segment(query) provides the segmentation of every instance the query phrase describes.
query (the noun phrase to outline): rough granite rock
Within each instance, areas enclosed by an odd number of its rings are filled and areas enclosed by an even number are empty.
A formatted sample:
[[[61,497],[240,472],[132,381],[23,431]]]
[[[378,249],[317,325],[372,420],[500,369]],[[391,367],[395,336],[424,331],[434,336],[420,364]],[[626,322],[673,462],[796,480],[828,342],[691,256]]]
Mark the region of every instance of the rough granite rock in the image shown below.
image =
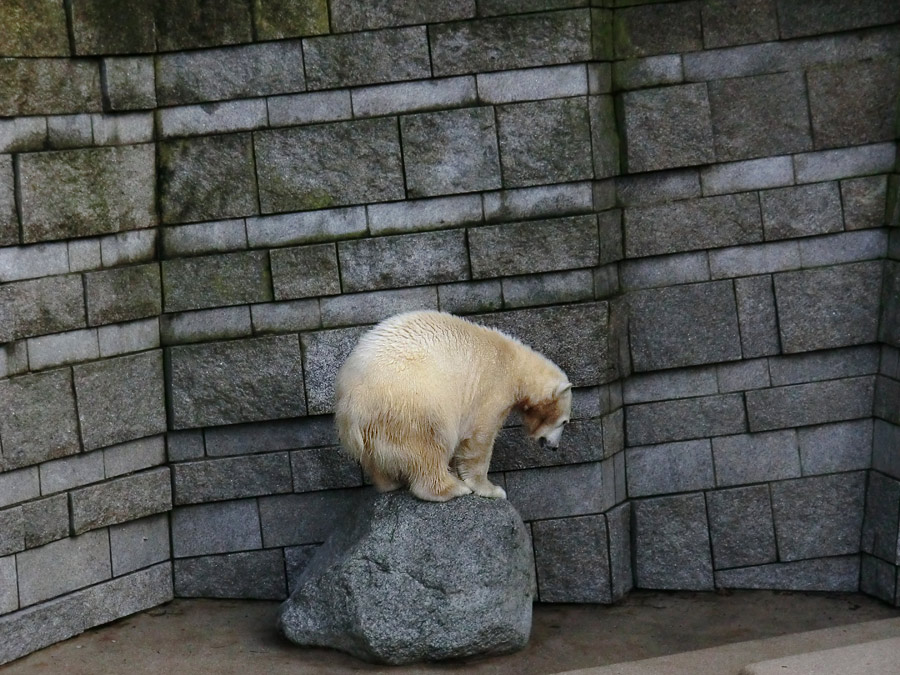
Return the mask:
[[[278,625],[287,638],[298,645],[333,647],[368,661],[395,664],[507,653],[523,648],[529,640],[535,584],[531,545],[521,518],[509,501],[467,496],[442,504],[419,501],[406,491],[366,497],[359,507],[337,522],[334,532],[291,586],[296,589],[281,609]]]

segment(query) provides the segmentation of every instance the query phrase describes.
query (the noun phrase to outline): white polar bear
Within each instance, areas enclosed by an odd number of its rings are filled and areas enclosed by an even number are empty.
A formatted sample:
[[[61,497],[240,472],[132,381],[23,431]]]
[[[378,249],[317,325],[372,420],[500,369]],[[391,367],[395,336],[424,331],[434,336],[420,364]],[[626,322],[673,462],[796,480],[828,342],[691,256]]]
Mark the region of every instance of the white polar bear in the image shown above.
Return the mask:
[[[506,492],[486,479],[496,435],[513,407],[521,410],[528,434],[555,449],[571,411],[571,386],[565,373],[548,359],[503,333],[446,313],[431,311],[401,313],[380,323],[362,337],[338,373],[336,385],[336,422],[342,444],[360,463],[378,490],[387,492],[408,484],[413,494],[423,500],[444,501],[473,492],[484,497],[505,498]]]

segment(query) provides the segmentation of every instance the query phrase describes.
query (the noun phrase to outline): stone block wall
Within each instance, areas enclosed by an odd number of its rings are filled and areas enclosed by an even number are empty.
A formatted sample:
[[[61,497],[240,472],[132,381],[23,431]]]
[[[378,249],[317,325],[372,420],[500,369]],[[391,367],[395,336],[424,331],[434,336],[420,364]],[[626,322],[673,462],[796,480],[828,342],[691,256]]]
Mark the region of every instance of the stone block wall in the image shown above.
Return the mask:
[[[0,664],[97,624],[179,597],[283,598],[338,514],[360,495],[365,478],[338,448],[332,419],[334,374],[365,328],[398,311],[426,308],[455,312],[516,335],[562,365],[575,385],[573,420],[557,453],[538,452],[513,418],[498,438],[491,470],[531,528],[541,602],[612,602],[633,588],[711,589],[718,587],[858,590],[900,605],[898,525],[900,509],[900,251],[896,151],[900,57],[900,10],[895,2],[771,0],[725,3],[712,0],[413,1],[261,0],[124,2],[0,0],[0,402]]]

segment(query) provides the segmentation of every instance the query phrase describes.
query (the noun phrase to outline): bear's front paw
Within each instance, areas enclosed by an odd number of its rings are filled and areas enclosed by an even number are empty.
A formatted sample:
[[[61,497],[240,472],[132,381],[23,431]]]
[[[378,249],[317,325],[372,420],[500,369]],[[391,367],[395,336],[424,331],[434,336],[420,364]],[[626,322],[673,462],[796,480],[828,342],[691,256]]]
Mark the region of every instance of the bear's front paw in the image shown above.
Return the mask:
[[[489,483],[479,486],[474,489],[475,493],[480,496],[493,499],[506,499],[507,495],[504,489],[500,486]]]

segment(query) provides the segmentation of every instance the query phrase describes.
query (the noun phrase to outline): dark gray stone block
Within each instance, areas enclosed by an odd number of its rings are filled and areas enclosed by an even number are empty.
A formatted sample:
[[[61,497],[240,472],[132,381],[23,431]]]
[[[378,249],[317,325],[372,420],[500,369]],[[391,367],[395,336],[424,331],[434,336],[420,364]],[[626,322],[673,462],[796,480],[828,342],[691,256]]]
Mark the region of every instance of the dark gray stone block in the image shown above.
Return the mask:
[[[666,54],[697,50],[703,47],[702,41],[700,8],[702,3],[691,1],[675,5],[669,4],[655,4],[621,8],[614,11],[613,28],[615,55],[617,59],[649,56],[656,54]]]
[[[230,456],[314,447],[333,446],[338,444],[337,432],[332,417],[321,415],[293,420],[269,420],[259,423],[210,428],[204,431],[207,451],[210,456]]]
[[[892,605],[896,605],[896,595],[897,567],[872,556],[861,554],[859,591],[872,595]]]
[[[7,18],[4,33],[0,40],[0,52],[7,56],[25,56],[29,57],[50,56],[69,56],[68,36],[66,26],[66,13],[62,0],[57,0],[37,6],[25,0],[10,0],[3,6]],[[14,20],[14,17],[27,17],[27,19]]]
[[[104,59],[102,66],[102,74],[106,97],[109,101],[109,108],[114,111],[151,109],[157,106],[155,82],[155,63],[152,57],[123,57]]]
[[[539,598],[541,602],[609,603],[613,601],[610,579],[610,562],[606,518],[601,515],[537,521],[532,527]]]
[[[389,290],[352,294],[346,294],[320,299],[319,303],[322,317],[322,326],[327,328],[343,326],[375,323],[401,312],[417,310],[438,310],[438,293],[434,286],[402,289]]]
[[[625,165],[628,172],[633,173],[710,163],[715,160],[713,148],[713,133],[706,84],[687,84],[625,93],[619,98],[625,145]]]
[[[6,412],[0,418],[0,441],[2,448],[0,467],[4,471],[35,464],[79,452],[78,423],[71,375],[67,368],[42,373],[25,375],[0,381],[0,408]]]
[[[111,571],[107,531],[98,530],[81,536],[68,538],[19,553],[17,559],[20,606],[25,607],[110,579]]]
[[[360,468],[357,462],[341,452],[340,447],[323,447],[306,449],[292,452],[290,458],[290,467],[293,477],[293,491],[298,492],[306,492],[315,490],[357,487],[362,485],[362,476]]]
[[[715,131],[716,160],[727,161],[792,153],[813,149],[805,91],[804,76],[802,71],[733,79],[717,80],[709,83],[709,98],[712,111],[712,124]]]
[[[637,500],[632,502],[633,541],[635,560],[635,585],[639,588],[691,590],[711,590],[714,584],[705,501],[702,493]]]
[[[110,527],[109,531],[113,575],[118,576],[171,559],[169,521],[168,512]]]
[[[77,366],[73,369],[83,447],[88,450],[148,436],[166,431],[166,414],[164,396],[162,352],[157,350],[136,355],[119,357]]]
[[[315,245],[271,250],[270,255],[272,280],[276,300],[332,295],[340,293],[340,282],[336,248],[334,244]]]
[[[264,251],[248,251],[233,253],[168,260],[162,262],[162,281],[165,299],[164,306],[166,312],[175,312],[193,309],[269,301],[273,299],[271,276],[268,257]]]
[[[174,503],[178,505],[201,503],[291,492],[291,467],[288,453],[269,453],[259,455],[180,463],[173,466]]]
[[[442,194],[501,188],[500,163],[493,109],[489,107],[478,107],[405,116],[399,120],[403,145],[408,196],[417,198]]]
[[[740,3],[728,3],[706,2],[701,5],[704,47],[708,49],[735,45],[759,43],[778,40],[778,24],[774,0],[747,0]]]
[[[277,625],[288,639],[300,645],[334,647],[370,661],[395,664],[469,656],[507,653],[525,647],[530,633],[534,583],[533,561],[526,528],[508,501],[464,497],[443,505],[422,502],[403,492],[375,497],[337,527],[336,531],[296,582],[296,589],[281,609]],[[432,563],[438,559],[447,563],[438,567]]]
[[[13,117],[22,115],[69,114],[102,111],[99,61],[43,58],[34,59],[3,59],[0,63],[0,117]]]
[[[741,359],[741,349],[734,292],[730,280],[632,292],[629,297],[631,353],[635,372]]]
[[[717,394],[719,390],[715,368],[710,366],[690,369],[667,370],[633,375],[623,383],[624,404],[642,403]]]
[[[714,487],[715,481],[713,466],[713,457],[709,440],[690,441],[628,448],[625,452],[627,468],[628,494],[630,498],[670,493],[694,491]]]
[[[393,119],[379,118],[258,132],[254,137],[260,189],[260,201],[263,213],[316,209],[358,203],[387,201],[405,198],[397,124]]]
[[[212,4],[198,0],[159,0],[156,9],[157,48],[161,51],[173,51],[247,42],[252,40],[251,11],[249,4],[241,0],[224,0]]]
[[[885,205],[887,197],[887,181],[886,176],[866,176],[864,177],[847,179],[840,182],[841,200],[843,205],[844,225],[846,230],[855,230],[882,227],[887,221],[885,210]]]
[[[457,314],[467,314],[500,310],[503,305],[502,288],[500,280],[490,280],[486,281],[438,285],[439,310]]]
[[[449,3],[444,0],[406,0],[382,4],[361,4],[348,0],[333,0],[331,6],[334,19],[334,30],[338,32],[367,30],[395,26],[445,22],[458,19],[471,18],[475,16],[475,0],[464,0],[458,3]]]
[[[303,354],[303,363],[307,389],[309,414],[319,414],[332,412],[334,404],[334,381],[338,371],[365,330],[359,327],[301,334],[301,342]]]
[[[850,6],[838,0],[826,0],[811,6],[802,0],[776,0],[783,39],[851,29],[890,23],[900,20],[900,8],[888,0],[863,0]]]
[[[665,171],[623,176],[617,179],[614,186],[617,204],[625,207],[642,206],[698,198],[702,195],[700,176],[698,169],[673,169]]]
[[[252,10],[255,30],[259,40],[276,40],[284,38],[327,33],[329,29],[329,14],[327,0],[311,0],[299,3],[289,0],[253,0]]]
[[[464,230],[443,231],[372,238],[338,243],[338,252],[343,290],[348,292],[412,286],[465,280],[470,276]]]
[[[797,437],[794,429],[756,434],[748,434],[716,438],[712,440],[716,472],[717,486],[725,486],[771,481],[801,477],[801,468]]]
[[[358,500],[368,493],[355,489],[320,491],[298,494],[264,497],[259,499],[259,520],[262,530],[263,546],[268,547],[290,546],[324,542],[333,531],[335,524],[358,505]]]
[[[868,475],[865,500],[865,508],[860,547],[863,552],[876,556],[894,565],[900,564],[900,491],[900,481],[871,470]]]
[[[660,205],[633,207],[624,209],[625,250],[627,257],[638,257],[759,242],[764,238],[756,194],[737,194],[685,200]]]
[[[878,376],[876,378],[873,413],[875,417],[883,419],[896,425],[900,424],[900,381],[886,377]]]
[[[769,358],[769,368],[772,382],[775,386],[806,383],[865,375],[876,375],[879,369],[879,348],[873,344],[863,346]]]
[[[777,556],[772,510],[768,486],[751,487],[712,491],[707,494],[707,499],[714,564],[716,569],[761,565],[776,562]]]
[[[741,433],[747,429],[742,394],[728,394],[633,405],[627,408],[627,445],[632,446],[655,444],[688,439]]]
[[[0,342],[10,342],[18,338],[83,328],[86,324],[83,289],[80,275],[72,274],[47,277],[0,285]]]
[[[283,600],[287,595],[283,553],[278,549],[234,553],[175,560],[173,565],[175,597],[192,598],[231,598],[269,600]]]
[[[766,240],[785,239],[843,231],[843,224],[840,196],[837,183],[828,182],[762,191],[760,196],[763,226]]]
[[[571,464],[598,461],[613,453],[605,451],[601,418],[582,420],[573,420],[567,427],[560,441],[559,448],[551,452],[540,447],[538,443],[528,437],[523,427],[515,426],[501,429],[495,442],[491,465],[492,471],[506,471],[547,466]]]
[[[599,179],[614,176],[620,174],[620,140],[616,120],[614,100],[611,96],[590,96],[589,101],[589,107],[594,177]]]
[[[621,273],[623,286],[627,289],[637,289],[670,286],[688,283],[708,281],[710,276],[710,265],[708,256],[706,251],[702,251],[659,257],[655,256],[650,258],[625,261],[622,266]]]
[[[310,545],[290,547],[284,548],[284,562],[286,570],[288,585],[288,594],[292,594],[296,590],[297,582],[319,548],[319,544],[310,544]]]
[[[590,127],[587,99],[580,97],[519,103],[501,106],[496,109],[499,145],[504,187],[514,187],[588,179],[593,178]]]
[[[71,4],[72,34],[76,56],[89,55],[133,53],[153,53],[156,49],[154,22],[154,4],[132,0],[119,3],[112,11],[109,5],[101,0],[79,0]]]
[[[253,332],[250,307],[244,305],[240,306],[169,314],[165,314],[159,317],[159,331],[161,343],[165,345],[202,342],[234,338],[249,337]]]
[[[144,145],[111,147],[24,154],[17,156],[17,165],[19,193],[18,198],[22,224],[22,238],[24,243],[71,237],[113,233],[156,226],[156,185],[154,151],[152,145]]]
[[[68,536],[70,520],[68,495],[64,494],[59,494],[23,504],[22,508],[24,531],[24,542],[25,548],[35,548]]]
[[[88,324],[92,326],[96,325],[128,321],[160,315],[162,306],[160,271],[158,263],[151,263],[85,274],[84,278]]]
[[[632,569],[632,551],[631,536],[632,508],[630,503],[624,503],[606,512],[609,541],[612,596],[615,601],[621,599],[633,588],[634,580]],[[624,457],[621,453],[616,457]]]
[[[860,549],[860,532],[862,527],[865,496],[865,472],[855,472],[819,477],[804,478],[772,484],[772,501],[780,560],[785,561],[858,553]]]
[[[717,587],[724,588],[753,589],[767,589],[800,591],[856,592],[859,587],[860,564],[859,556],[848,556],[778,563],[734,569],[717,571],[715,575]]]
[[[73,534],[79,535],[90,530],[141,518],[158,513],[170,511],[172,507],[172,491],[170,470],[167,466],[139,473],[75,490],[70,493]]]
[[[175,558],[189,557],[258,549],[262,548],[259,513],[255,499],[242,500],[173,508],[171,516],[171,525],[173,552]]]
[[[23,512],[22,507],[16,507],[11,509],[7,509],[0,511],[0,556],[8,556],[24,549],[25,547]]]
[[[489,226],[469,229],[468,236],[472,274],[476,278],[525,274],[597,266],[600,246],[598,237],[597,222],[595,216],[574,216],[566,218]]]
[[[741,341],[741,347],[744,358],[752,358],[781,353],[781,344],[779,340],[778,321],[772,279],[770,274],[736,279],[735,285]]]
[[[872,465],[873,425],[871,420],[856,421],[804,428],[797,430],[800,449],[801,463],[804,475],[822,474],[867,469]]]
[[[754,432],[773,429],[822,424],[866,417],[870,416],[874,392],[873,377],[858,377],[752,391],[746,393],[747,409],[750,431]]]
[[[779,327],[783,348],[786,353],[799,352],[869,343],[877,340],[881,268],[880,262],[873,261],[825,268],[782,273],[774,276],[776,302],[778,307]]]
[[[285,335],[215,343],[170,347],[168,355],[168,388],[172,427],[177,429],[292,417],[307,414],[298,338]]]
[[[167,224],[255,215],[258,211],[257,196],[257,185],[251,136],[247,134],[233,134],[164,141],[158,144],[160,211],[163,222]]]
[[[589,10],[573,10],[562,12],[547,12],[474,21],[437,24],[430,27],[429,35],[434,76],[441,76],[588,61],[591,57],[591,38],[590,15]]]
[[[506,472],[506,488],[509,499],[525,520],[533,520],[564,517],[602,512],[603,482],[614,480],[614,476],[604,473],[599,462]]]
[[[15,201],[15,186],[12,156],[0,156],[0,245],[4,246],[17,244],[19,236],[18,216]]]
[[[872,468],[900,480],[900,453],[896,453],[896,448],[900,447],[900,426],[892,424],[880,419],[875,419],[874,424],[872,456]]]

